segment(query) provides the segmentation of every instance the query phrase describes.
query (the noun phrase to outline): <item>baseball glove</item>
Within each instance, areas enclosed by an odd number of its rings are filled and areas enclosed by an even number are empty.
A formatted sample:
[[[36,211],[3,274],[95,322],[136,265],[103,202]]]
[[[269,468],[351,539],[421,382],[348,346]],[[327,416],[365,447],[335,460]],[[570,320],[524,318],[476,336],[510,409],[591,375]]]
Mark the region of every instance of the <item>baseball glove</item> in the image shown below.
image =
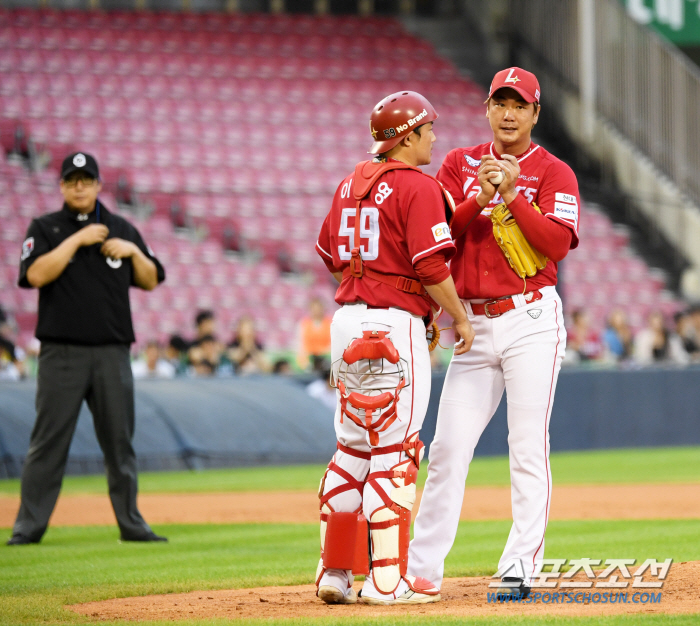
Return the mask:
[[[531,277],[535,275],[537,271],[545,267],[548,259],[530,245],[504,202],[494,208],[491,214],[491,218],[493,225],[493,232],[495,239],[512,268],[520,278]],[[531,204],[537,212],[542,213],[535,203]]]

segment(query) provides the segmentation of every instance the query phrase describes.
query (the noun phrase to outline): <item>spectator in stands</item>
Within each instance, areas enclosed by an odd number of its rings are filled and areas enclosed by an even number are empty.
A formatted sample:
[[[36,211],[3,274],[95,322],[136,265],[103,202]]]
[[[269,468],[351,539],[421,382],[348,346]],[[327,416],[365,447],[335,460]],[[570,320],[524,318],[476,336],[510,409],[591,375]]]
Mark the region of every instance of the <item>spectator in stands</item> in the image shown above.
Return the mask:
[[[300,320],[299,329],[299,349],[297,359],[298,365],[305,370],[310,368],[314,371],[321,372],[330,353],[331,346],[330,333],[331,317],[326,314],[323,302],[320,298],[313,298],[309,304],[309,314]]]
[[[15,345],[12,339],[12,329],[9,323],[9,319],[4,309],[0,306],[0,380],[18,380],[26,376],[25,361],[25,354],[23,350]]]
[[[175,377],[176,372],[175,367],[167,360],[161,357],[161,346],[159,342],[155,341],[149,341],[142,356],[138,359],[132,362],[132,372],[135,379],[156,378],[163,378],[167,379]]]
[[[174,367],[177,376],[186,372],[188,364],[188,354],[189,345],[181,336],[176,334],[171,336],[165,350],[165,359]]]
[[[577,353],[579,362],[599,360],[603,354],[603,345],[597,332],[590,328],[590,323],[588,313],[580,309],[574,311],[571,316],[573,325],[567,332],[567,352],[572,351]]]
[[[9,340],[0,335],[0,380],[10,380],[15,381],[20,380],[23,376],[23,371],[21,368],[21,363],[17,358],[15,345]]]
[[[214,312],[210,310],[199,310],[195,318],[196,334],[188,350],[188,362],[193,365],[197,364],[202,359],[201,350],[199,350],[200,344],[204,338],[213,338],[216,342],[216,320]]]
[[[24,347],[24,357],[22,361],[25,376],[35,378],[38,372],[38,363],[40,352],[41,342],[36,337],[32,337]]]
[[[227,355],[232,364],[236,374],[266,373],[270,372],[271,367],[264,351],[264,347],[257,337],[253,319],[249,316],[244,316],[239,320],[234,338],[227,348]]]
[[[683,342],[677,333],[672,333],[666,328],[662,312],[656,311],[649,315],[647,327],[638,332],[634,340],[634,357],[636,362],[641,365],[664,364],[677,364],[681,365],[689,363],[690,358],[683,346]]]
[[[684,347],[686,351],[694,362],[700,361],[700,306],[695,306],[687,311],[676,315],[676,331],[682,339]]]
[[[189,350],[190,368],[190,373],[196,376],[204,377],[208,377],[225,374],[225,370],[222,370],[222,357],[224,349],[221,343],[212,335],[206,335],[199,338],[196,344]]]
[[[272,369],[272,373],[275,375],[284,376],[288,376],[292,374],[292,369],[289,361],[284,358],[280,358],[274,362]]]
[[[210,310],[200,310],[195,317],[196,333],[195,344],[202,338],[206,336],[212,336],[216,337],[217,332],[215,313]]]
[[[331,372],[329,363],[326,361],[324,369],[320,373],[320,377],[307,385],[306,390],[307,394],[321,402],[334,414],[338,403],[337,393],[335,388],[330,385],[330,376]]]
[[[621,309],[615,309],[609,316],[607,322],[606,329],[603,335],[603,338],[608,360],[620,362],[627,360],[632,357],[634,343],[632,331],[629,326],[625,312]]]

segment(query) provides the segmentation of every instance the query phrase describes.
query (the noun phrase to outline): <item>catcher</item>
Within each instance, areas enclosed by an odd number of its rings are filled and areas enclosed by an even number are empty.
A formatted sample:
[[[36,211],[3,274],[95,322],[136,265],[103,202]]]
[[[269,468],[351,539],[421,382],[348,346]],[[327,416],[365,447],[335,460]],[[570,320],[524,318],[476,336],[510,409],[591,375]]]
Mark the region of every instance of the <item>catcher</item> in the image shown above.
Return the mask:
[[[409,553],[409,574],[425,577],[439,589],[443,576],[444,561],[455,539],[469,465],[479,439],[507,390],[513,525],[498,567],[502,595],[527,595],[538,561],[542,559],[551,493],[548,429],[555,389],[566,343],[562,304],[556,290],[558,263],[578,244],[579,198],[577,180],[569,167],[530,139],[540,113],[540,86],[534,74],[513,66],[494,75],[486,105],[494,141],[473,147],[453,149],[445,158],[437,177],[458,203],[451,227],[457,251],[451,263],[451,272],[476,334],[471,352],[453,355],[441,396],[435,437],[431,445],[429,471]]]
[[[360,595],[367,604],[418,604],[439,601],[439,590],[426,580],[407,574],[411,513],[416,495],[416,478],[424,449],[418,435],[428,406],[431,380],[426,326],[439,304],[453,317],[459,355],[469,350],[474,335],[446,264],[455,251],[448,223],[453,211],[453,200],[438,181],[420,171],[419,166],[429,164],[435,135],[431,127],[438,116],[428,100],[415,92],[398,92],[377,103],[370,117],[370,131],[374,139],[370,152],[378,157],[361,163],[340,183],[319,235],[316,250],[340,284],[335,299],[342,306],[335,312],[331,326],[332,382],[338,389],[338,405],[335,420],[338,447],[320,485],[321,557],[316,575],[317,595],[326,603],[353,604],[359,599],[352,587],[354,573],[367,575]]]

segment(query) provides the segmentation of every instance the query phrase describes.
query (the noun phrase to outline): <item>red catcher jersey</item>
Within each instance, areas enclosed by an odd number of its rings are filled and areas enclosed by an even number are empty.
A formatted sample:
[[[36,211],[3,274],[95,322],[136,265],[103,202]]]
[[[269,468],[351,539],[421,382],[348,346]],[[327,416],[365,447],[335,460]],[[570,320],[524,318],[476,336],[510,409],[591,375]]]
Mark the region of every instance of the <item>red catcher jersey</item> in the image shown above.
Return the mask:
[[[495,240],[490,215],[493,208],[503,200],[498,193],[456,241],[457,251],[451,263],[451,271],[459,296],[464,299],[495,298],[523,293],[523,281],[512,269]],[[578,245],[579,208],[580,202],[577,180],[571,168],[539,145],[532,144],[528,150],[517,158],[521,171],[516,189],[530,202],[538,205],[544,215],[569,227],[573,232],[571,250]],[[456,205],[478,193],[480,187],[477,175],[481,156],[490,154],[501,160],[491,142],[472,147],[454,149],[448,153],[436,177],[453,196]],[[526,292],[557,283],[557,263],[549,260],[545,268],[526,280]]]
[[[392,170],[379,177],[368,195],[361,202],[360,246],[363,264],[375,271],[419,280],[413,268],[413,264],[441,250],[447,261],[454,254],[455,248],[447,222],[442,191],[433,179],[415,170]],[[316,246],[317,253],[333,266],[335,272],[348,267],[353,246],[356,206],[353,193],[353,174],[345,178],[336,191],[331,208],[323,223]],[[364,275],[360,280],[347,275],[338,288],[335,299],[338,304],[362,302],[379,307],[397,307],[421,316],[429,314],[429,306],[423,297],[404,292]]]

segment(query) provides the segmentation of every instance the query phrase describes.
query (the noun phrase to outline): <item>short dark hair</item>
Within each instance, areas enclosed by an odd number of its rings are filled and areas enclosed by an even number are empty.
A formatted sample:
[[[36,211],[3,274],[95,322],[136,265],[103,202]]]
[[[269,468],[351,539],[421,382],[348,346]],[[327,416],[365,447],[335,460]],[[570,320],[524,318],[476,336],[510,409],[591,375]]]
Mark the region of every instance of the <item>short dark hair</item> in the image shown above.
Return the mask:
[[[195,319],[196,325],[199,326],[203,322],[210,319],[214,319],[215,316],[212,310],[203,310],[198,312]]]
[[[272,370],[274,374],[278,374],[286,369],[290,368],[290,362],[286,359],[283,358],[276,360],[273,366],[273,370]]]
[[[170,337],[169,342],[169,346],[176,350],[180,352],[184,352],[188,350],[189,346],[182,336],[175,334]]]

